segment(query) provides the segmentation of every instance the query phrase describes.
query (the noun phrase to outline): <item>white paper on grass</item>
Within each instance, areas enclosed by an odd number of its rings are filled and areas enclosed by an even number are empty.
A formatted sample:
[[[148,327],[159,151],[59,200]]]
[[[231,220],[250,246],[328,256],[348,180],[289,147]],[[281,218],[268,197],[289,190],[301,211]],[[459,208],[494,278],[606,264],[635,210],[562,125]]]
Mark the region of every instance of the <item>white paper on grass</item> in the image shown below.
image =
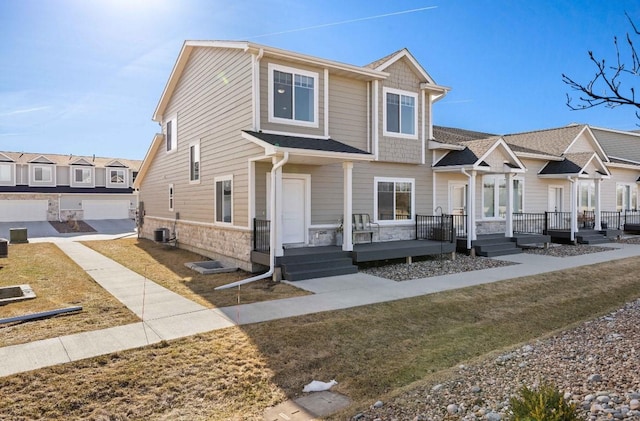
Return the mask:
[[[304,392],[316,392],[329,390],[331,387],[337,384],[337,380],[332,380],[329,382],[325,382],[314,380],[308,384],[304,386],[303,391]]]

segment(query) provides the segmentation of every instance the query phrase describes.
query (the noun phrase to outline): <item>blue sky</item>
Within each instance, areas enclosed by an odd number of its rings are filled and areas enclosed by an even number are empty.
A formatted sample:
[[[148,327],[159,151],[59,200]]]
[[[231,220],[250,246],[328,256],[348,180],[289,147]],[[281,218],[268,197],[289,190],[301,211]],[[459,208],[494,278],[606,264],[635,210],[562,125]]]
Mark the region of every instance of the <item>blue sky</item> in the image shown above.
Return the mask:
[[[435,124],[503,134],[555,127],[577,122],[624,130],[638,129],[638,121],[630,107],[570,111],[565,104],[570,88],[561,81],[562,72],[586,83],[594,72],[586,51],[593,50],[596,56],[613,60],[613,36],[623,38],[630,29],[624,11],[640,22],[640,3],[636,1],[492,0],[408,0],[404,1],[348,0],[299,1],[293,0],[88,0],[0,0],[0,150],[101,156],[142,159],[159,127],[150,120],[184,39],[246,40],[361,66],[406,46],[438,84],[453,88],[434,108]]]

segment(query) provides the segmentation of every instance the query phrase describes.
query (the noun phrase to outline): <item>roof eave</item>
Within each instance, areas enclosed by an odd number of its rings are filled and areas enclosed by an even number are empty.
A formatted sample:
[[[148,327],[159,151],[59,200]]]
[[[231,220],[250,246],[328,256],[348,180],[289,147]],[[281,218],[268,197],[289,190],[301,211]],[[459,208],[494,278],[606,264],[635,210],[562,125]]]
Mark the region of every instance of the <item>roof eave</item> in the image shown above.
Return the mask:
[[[144,178],[148,169],[151,164],[151,162],[164,138],[164,136],[161,132],[154,135],[154,138],[146,154],[138,171],[138,174],[133,184],[134,189],[139,189],[140,185]]]

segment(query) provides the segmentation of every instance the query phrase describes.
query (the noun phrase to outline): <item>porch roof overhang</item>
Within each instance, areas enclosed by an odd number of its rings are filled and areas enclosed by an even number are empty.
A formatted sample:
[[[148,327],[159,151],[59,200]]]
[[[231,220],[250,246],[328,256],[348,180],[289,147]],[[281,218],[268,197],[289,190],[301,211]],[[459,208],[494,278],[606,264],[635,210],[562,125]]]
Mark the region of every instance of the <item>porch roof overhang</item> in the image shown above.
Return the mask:
[[[457,149],[450,151],[434,164],[433,171],[458,171],[462,169],[487,172],[518,173],[526,172],[526,168],[509,147],[502,138],[498,137],[483,139],[461,142],[462,150]],[[498,149],[502,150],[507,159],[503,163],[500,169],[495,168],[495,162],[493,167],[486,162],[492,162],[490,158]]]
[[[375,158],[373,154],[329,138],[305,137],[242,130],[242,137],[264,148],[265,152],[265,156],[274,156],[288,152],[289,154],[289,163],[315,165],[323,165],[336,162],[353,161],[373,161]]]
[[[562,161],[550,161],[538,172],[538,177],[543,178],[562,178],[605,179],[610,178],[611,174],[604,163],[595,152],[591,153],[585,153],[565,154]],[[590,173],[588,170],[591,165]]]

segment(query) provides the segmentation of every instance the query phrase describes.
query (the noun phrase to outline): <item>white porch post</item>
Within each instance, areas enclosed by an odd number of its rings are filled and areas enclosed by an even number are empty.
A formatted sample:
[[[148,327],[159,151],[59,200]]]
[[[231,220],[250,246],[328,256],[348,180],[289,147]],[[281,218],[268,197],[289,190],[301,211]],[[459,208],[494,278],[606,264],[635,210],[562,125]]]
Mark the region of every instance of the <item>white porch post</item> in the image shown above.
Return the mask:
[[[276,170],[275,179],[275,186],[271,187],[275,189],[274,193],[275,199],[275,213],[272,217],[272,221],[277,222],[270,228],[275,230],[275,248],[274,253],[276,257],[280,257],[284,255],[283,242],[283,233],[282,226],[283,222],[282,215],[282,167],[278,167]]]
[[[601,186],[602,178],[595,178],[595,212],[594,210],[595,217],[595,223],[594,227],[597,231],[602,229],[601,222]]]
[[[352,199],[353,195],[352,184],[352,178],[353,162],[347,161],[343,163],[343,196],[344,194],[343,202],[343,238],[342,251],[353,251],[352,222]]]
[[[577,210],[577,190],[578,186],[577,179],[568,178],[571,184],[570,200],[571,204],[570,210],[571,208],[571,235],[570,239],[573,243],[576,238],[576,232],[578,231]]]
[[[506,176],[507,192],[506,215],[505,237],[509,238],[513,236],[513,194],[514,196],[513,187],[513,173],[507,173]]]
[[[467,249],[471,249],[472,241],[476,240],[476,225],[475,220],[476,198],[476,179],[477,173],[474,169],[469,175],[468,188],[467,215]]]

